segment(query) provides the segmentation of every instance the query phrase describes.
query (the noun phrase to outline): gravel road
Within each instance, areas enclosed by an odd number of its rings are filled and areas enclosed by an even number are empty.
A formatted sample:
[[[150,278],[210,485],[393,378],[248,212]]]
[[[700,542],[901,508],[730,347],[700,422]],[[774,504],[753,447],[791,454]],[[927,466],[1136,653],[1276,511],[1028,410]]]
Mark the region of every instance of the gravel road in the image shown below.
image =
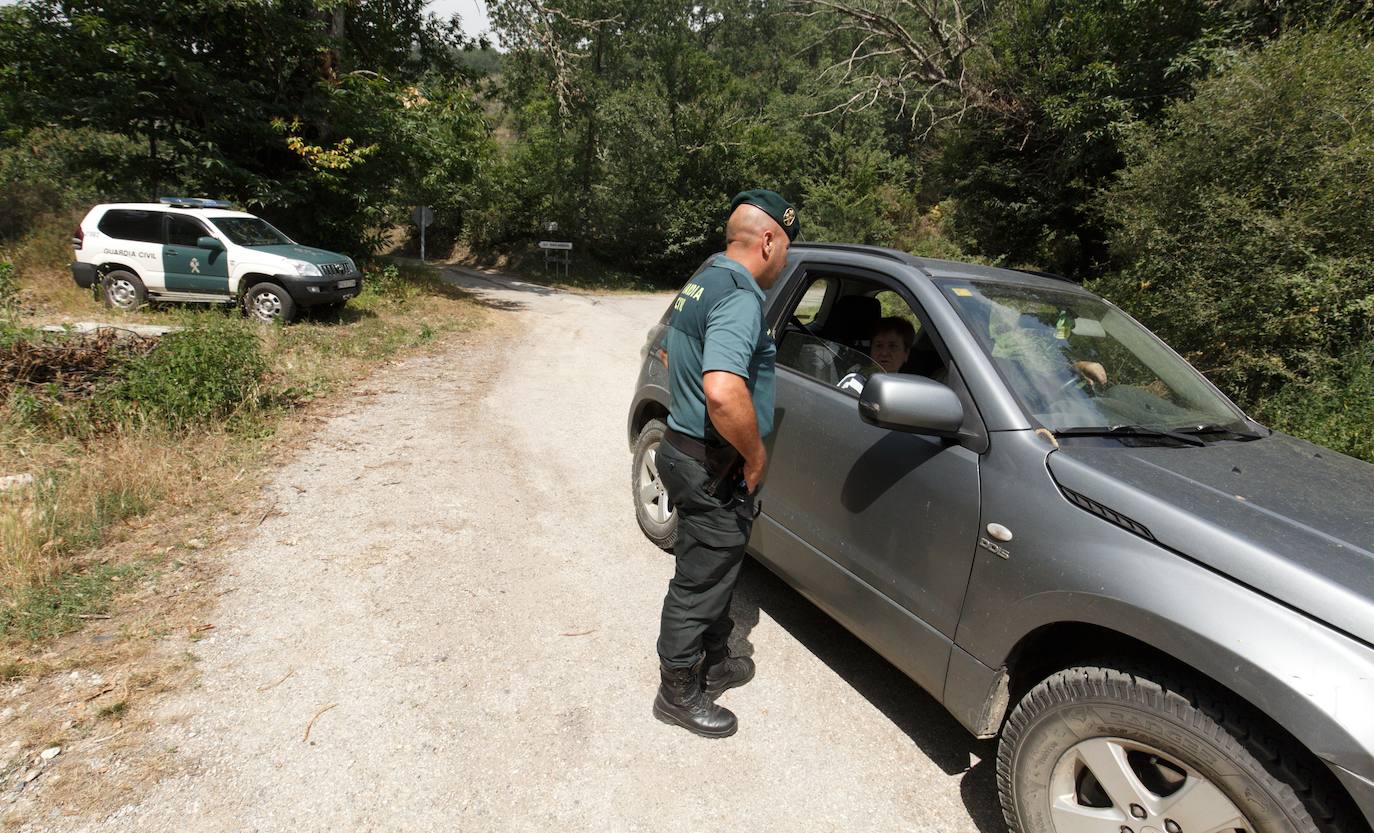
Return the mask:
[[[766,571],[750,563],[735,600],[737,648],[758,662],[757,679],[722,699],[741,719],[737,736],[711,742],[657,722],[649,712],[658,677],[654,647],[660,603],[673,563],[640,535],[633,519],[624,423],[644,333],[663,311],[669,296],[577,295],[452,268],[448,274],[496,311],[494,331],[448,352],[410,359],[377,375],[275,477],[269,492],[278,509],[231,552],[211,634],[198,644],[202,682],[165,703],[153,742],[171,750],[179,763],[147,793],[107,818],[84,822],[35,819],[30,829],[160,831],[878,831],[925,830],[1002,832],[994,791],[994,746],[972,739],[929,697]]]

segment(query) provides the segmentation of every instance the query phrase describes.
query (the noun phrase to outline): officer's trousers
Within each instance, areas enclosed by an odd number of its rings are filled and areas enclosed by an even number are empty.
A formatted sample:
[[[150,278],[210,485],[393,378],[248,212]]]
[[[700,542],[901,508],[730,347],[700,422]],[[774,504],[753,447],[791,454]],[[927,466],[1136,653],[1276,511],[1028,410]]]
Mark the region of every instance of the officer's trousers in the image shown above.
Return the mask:
[[[664,599],[657,650],[664,664],[673,667],[692,666],[703,652],[723,652],[734,625],[729,609],[753,521],[752,502],[742,489],[729,501],[721,501],[707,489],[710,476],[703,464],[679,451],[666,440],[658,446],[656,466],[678,518],[678,535],[675,548],[676,570]]]

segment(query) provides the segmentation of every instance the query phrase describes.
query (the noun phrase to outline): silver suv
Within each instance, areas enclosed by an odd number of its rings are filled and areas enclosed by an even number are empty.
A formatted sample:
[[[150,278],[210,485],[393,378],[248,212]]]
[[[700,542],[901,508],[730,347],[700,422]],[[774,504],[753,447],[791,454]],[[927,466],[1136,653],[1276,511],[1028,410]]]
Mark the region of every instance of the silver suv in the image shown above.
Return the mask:
[[[1189,364],[1121,310],[1070,282],[1042,275],[920,258],[873,247],[797,244],[765,304],[766,322],[778,345],[776,430],[750,553],[941,701],[978,738],[1000,737],[996,780],[1009,829],[1034,833],[1214,833],[1221,831],[1367,831],[1374,816],[1374,466],[1267,429],[1246,416]],[[669,404],[660,324],[650,331],[628,425],[636,516],[648,537],[670,549],[676,522],[654,466]],[[914,334],[898,367],[870,358],[870,338],[893,319],[906,320]]]

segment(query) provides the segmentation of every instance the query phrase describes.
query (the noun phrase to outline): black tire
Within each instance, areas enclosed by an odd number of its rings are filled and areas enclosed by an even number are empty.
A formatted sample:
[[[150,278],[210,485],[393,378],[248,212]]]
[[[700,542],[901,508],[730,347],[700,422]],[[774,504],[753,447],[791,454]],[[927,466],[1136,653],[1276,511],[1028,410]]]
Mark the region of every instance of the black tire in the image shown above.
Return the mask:
[[[296,316],[296,305],[287,291],[279,285],[271,282],[263,282],[254,285],[243,295],[242,306],[245,315],[254,320],[264,323],[272,323],[278,321],[284,324],[293,321]]]
[[[656,476],[655,455],[667,426],[661,421],[653,418],[641,429],[634,451],[632,465],[632,495],[634,502],[636,518],[642,531],[658,547],[671,552],[677,540],[677,514],[671,508],[661,482]],[[657,499],[647,506],[645,498],[651,489],[657,491]]]
[[[146,304],[147,300],[146,288],[137,274],[125,269],[114,269],[105,273],[99,283],[101,295],[104,305],[108,308],[129,312],[135,311]]]
[[[1004,727],[998,754],[996,782],[1009,833],[1057,833],[1080,821],[1079,830],[1191,833],[1209,819],[1228,822],[1232,809],[1244,820],[1240,827],[1258,833],[1352,833],[1360,828],[1341,810],[1342,805],[1316,759],[1290,738],[1277,736],[1266,721],[1223,692],[1214,692],[1183,674],[1161,668],[1123,669],[1086,665],[1060,671],[1033,688],[1018,703]],[[1183,814],[1203,806],[1211,809],[1192,818]],[[1184,795],[1188,787],[1191,804],[1169,802]],[[1143,796],[1139,801],[1122,801],[1122,795]],[[1111,790],[1095,774],[1104,771]]]

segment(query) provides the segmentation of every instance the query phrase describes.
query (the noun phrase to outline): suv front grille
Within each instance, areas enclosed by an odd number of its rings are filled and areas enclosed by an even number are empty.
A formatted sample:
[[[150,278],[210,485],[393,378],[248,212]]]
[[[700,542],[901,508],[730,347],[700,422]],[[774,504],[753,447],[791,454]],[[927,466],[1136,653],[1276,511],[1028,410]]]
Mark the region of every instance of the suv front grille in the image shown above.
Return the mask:
[[[1073,504],[1084,510],[1150,541],[1156,540],[1150,531],[1143,525],[1087,497],[1060,485],[1061,492]]]
[[[348,267],[347,263],[340,262],[338,263],[329,263],[320,265],[321,273],[326,276],[341,276],[348,273]]]

